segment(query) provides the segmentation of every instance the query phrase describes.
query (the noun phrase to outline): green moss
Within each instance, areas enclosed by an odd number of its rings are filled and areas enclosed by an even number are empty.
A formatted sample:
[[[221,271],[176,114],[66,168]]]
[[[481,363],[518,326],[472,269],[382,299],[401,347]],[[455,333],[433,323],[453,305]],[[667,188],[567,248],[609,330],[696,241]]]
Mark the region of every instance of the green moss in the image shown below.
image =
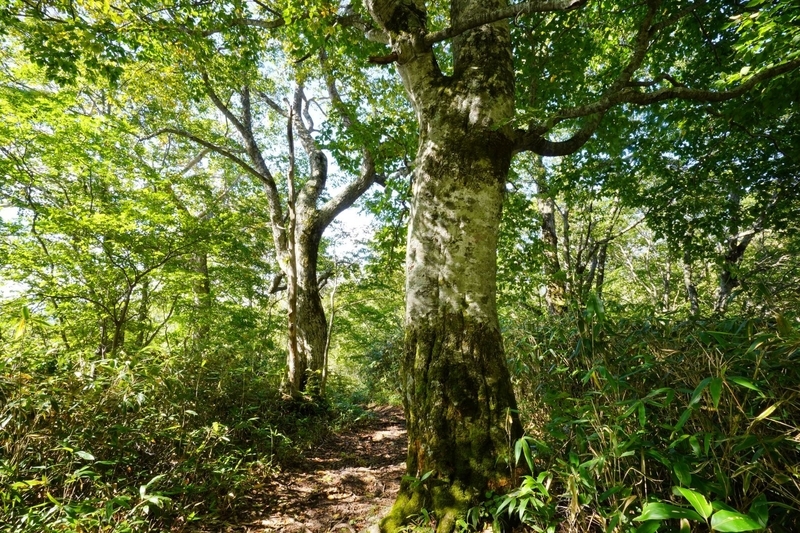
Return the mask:
[[[389,514],[380,521],[380,529],[382,533],[394,533],[398,531],[409,522],[409,518],[418,515],[423,507],[424,498],[420,491],[413,491],[406,487],[400,489],[401,490]]]
[[[432,487],[421,485],[416,487],[408,486],[403,486],[390,512],[380,523],[381,533],[393,533],[397,532],[410,523],[411,519],[419,516],[423,508],[437,518],[437,533],[450,533],[454,531],[457,519],[465,516],[469,508],[476,503],[476,492],[464,487],[460,482],[450,483],[441,479]]]

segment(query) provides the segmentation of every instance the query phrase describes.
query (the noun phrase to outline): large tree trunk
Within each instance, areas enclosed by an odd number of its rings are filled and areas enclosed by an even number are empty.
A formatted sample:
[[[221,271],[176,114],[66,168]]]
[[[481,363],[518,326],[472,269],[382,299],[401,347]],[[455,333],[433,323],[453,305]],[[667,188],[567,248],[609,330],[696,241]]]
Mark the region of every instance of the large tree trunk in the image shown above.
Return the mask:
[[[312,212],[304,214],[301,210],[298,214],[299,229],[296,244],[297,277],[296,292],[296,314],[294,318],[296,341],[296,357],[294,363],[289,365],[288,379],[294,391],[314,396],[324,395],[324,378],[325,347],[327,336],[327,323],[321,299],[317,276],[318,248],[322,234],[306,216],[313,216]]]
[[[496,312],[496,250],[505,183],[513,151],[502,127],[513,115],[514,95],[508,24],[504,22],[480,27],[453,40],[454,77],[442,77],[431,52],[408,49],[400,42],[399,70],[417,114],[421,132],[412,188],[412,208],[407,247],[406,332],[404,356],[401,371],[409,439],[407,473],[421,481],[404,481],[393,509],[381,524],[382,531],[395,532],[423,508],[435,514],[438,533],[453,532],[457,518],[482,499],[486,490],[506,491],[511,487],[510,448],[521,433]],[[389,29],[424,25],[424,17],[416,7],[394,2],[374,2],[369,5],[375,18]],[[502,6],[503,1],[453,1],[452,21]]]
[[[383,522],[384,531],[393,531],[422,508],[434,511],[439,521],[438,531],[451,531],[457,516],[476,503],[486,489],[505,490],[510,486],[510,445],[521,433],[515,412],[516,404],[505,360],[495,304],[496,250],[504,181],[511,155],[487,146],[486,140],[496,134],[487,130],[464,132],[463,121],[453,120],[442,138],[423,138],[416,169],[407,258],[406,339],[402,376],[409,437],[408,474],[417,477],[434,472],[427,484],[405,482],[391,515]]]

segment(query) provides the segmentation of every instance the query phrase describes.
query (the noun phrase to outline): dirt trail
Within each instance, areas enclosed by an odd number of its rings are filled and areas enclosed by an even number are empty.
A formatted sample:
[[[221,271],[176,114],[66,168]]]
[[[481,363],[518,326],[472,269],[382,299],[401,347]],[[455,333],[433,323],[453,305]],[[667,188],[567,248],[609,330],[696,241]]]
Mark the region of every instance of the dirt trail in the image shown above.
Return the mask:
[[[234,530],[243,533],[350,533],[367,531],[390,509],[399,488],[399,482],[405,471],[406,433],[402,409],[397,407],[379,407],[372,410],[374,414],[364,425],[340,434],[331,434],[329,439],[311,452],[303,464],[285,470],[271,479],[265,488],[264,507],[255,512],[248,523],[241,524]]]

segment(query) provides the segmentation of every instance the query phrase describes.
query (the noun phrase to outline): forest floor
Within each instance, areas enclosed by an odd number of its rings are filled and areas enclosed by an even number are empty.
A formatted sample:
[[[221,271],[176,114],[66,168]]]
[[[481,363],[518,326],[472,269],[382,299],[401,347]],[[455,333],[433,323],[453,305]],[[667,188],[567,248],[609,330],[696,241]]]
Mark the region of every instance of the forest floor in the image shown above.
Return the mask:
[[[229,524],[216,530],[228,533],[362,533],[374,528],[380,518],[388,512],[399,489],[399,481],[404,474],[407,445],[403,408],[386,406],[371,409],[363,423],[337,434],[333,433],[315,449],[310,450],[302,463],[286,467],[246,497],[250,500],[247,514],[234,524]]]

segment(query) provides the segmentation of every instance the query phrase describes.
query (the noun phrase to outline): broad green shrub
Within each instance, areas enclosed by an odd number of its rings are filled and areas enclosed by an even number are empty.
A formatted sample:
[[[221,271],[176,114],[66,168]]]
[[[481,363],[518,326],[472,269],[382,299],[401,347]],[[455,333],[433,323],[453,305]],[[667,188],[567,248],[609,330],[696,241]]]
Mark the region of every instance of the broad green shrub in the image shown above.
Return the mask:
[[[302,414],[278,395],[281,353],[242,357],[226,351],[206,352],[179,350],[171,354],[154,348],[108,360],[89,353],[48,350],[31,334],[5,339],[0,364],[0,532],[79,531],[160,531],[196,520],[231,514],[244,501],[242,496],[280,462],[302,454],[303,427],[318,427],[319,413]]]
[[[507,345],[518,393],[520,411],[528,429],[525,444],[531,455],[530,470],[503,507],[543,530],[595,531],[677,531],[683,516],[686,529],[732,531],[766,522],[771,532],[800,532],[800,333],[795,323],[781,315],[771,320],[732,319],[716,321],[681,322],[645,317],[614,320],[606,315],[596,298],[579,317],[550,320],[541,324],[518,324],[507,332]],[[713,506],[720,519],[695,513],[703,501]],[[524,487],[542,487],[536,494],[538,502],[524,496]],[[725,516],[746,516],[733,525],[719,525]]]

